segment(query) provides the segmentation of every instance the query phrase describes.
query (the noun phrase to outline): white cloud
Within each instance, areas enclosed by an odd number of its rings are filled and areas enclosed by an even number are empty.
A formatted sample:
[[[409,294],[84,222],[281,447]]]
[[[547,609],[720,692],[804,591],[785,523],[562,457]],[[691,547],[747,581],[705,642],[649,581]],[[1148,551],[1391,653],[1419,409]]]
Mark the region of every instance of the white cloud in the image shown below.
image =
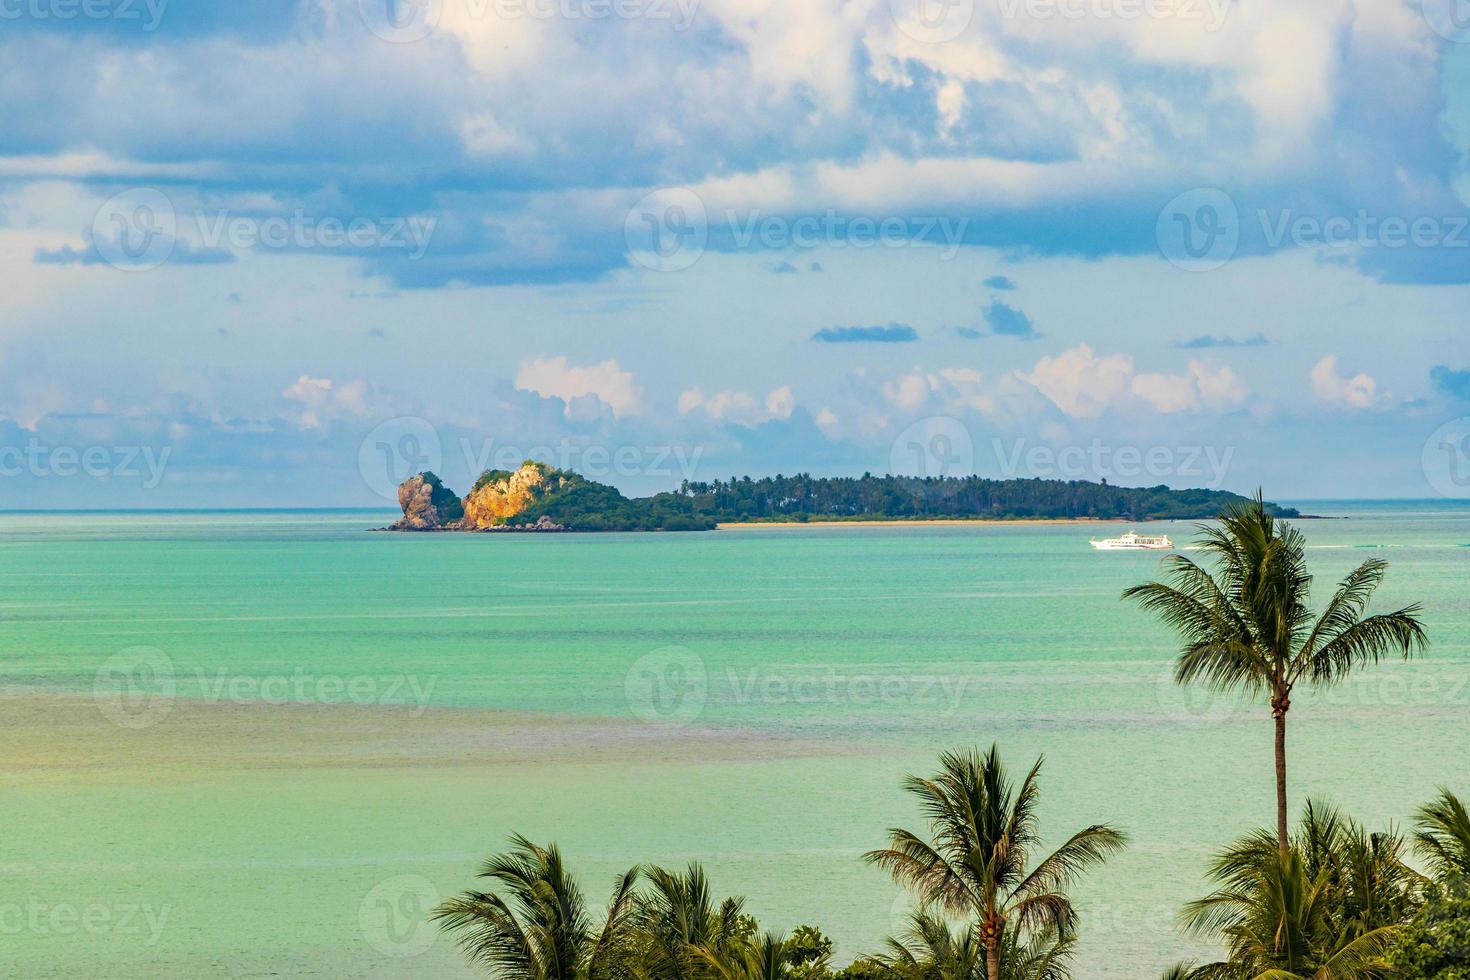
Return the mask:
[[[369,390],[365,381],[355,380],[339,384],[328,378],[314,378],[308,375],[300,375],[297,381],[282,391],[284,397],[301,405],[297,421],[302,428],[311,429],[320,428],[326,419],[344,416],[366,416],[369,412],[368,400]]]
[[[521,364],[514,380],[515,387],[547,397],[559,398],[567,403],[568,418],[581,411],[572,407],[575,400],[593,396],[608,407],[616,417],[634,416],[641,412],[643,391],[631,373],[623,370],[614,358],[586,366],[571,365],[564,356],[527,359]]]
[[[1191,377],[1183,375],[1171,375],[1159,373],[1137,374],[1130,383],[1130,391],[1163,414],[1188,410],[1198,406],[1198,394]]]
[[[762,400],[748,393],[739,391],[721,391],[708,396],[699,388],[687,389],[680,394],[677,401],[677,409],[682,416],[701,411],[710,419],[751,427],[770,421],[789,419],[796,402],[790,385],[771,389]]]
[[[982,372],[971,368],[944,368],[930,372],[916,368],[911,371],[883,383],[880,390],[885,401],[908,414],[913,414],[933,399],[937,401],[940,411],[955,414],[974,412],[993,414],[997,408],[994,393],[987,387]]]
[[[788,419],[793,411],[795,403],[794,396],[791,386],[787,385],[770,391],[767,395],[765,401],[766,412],[771,418]]]
[[[1053,357],[1042,357],[1030,372],[1018,372],[1017,376],[1036,387],[1068,417],[1093,418],[1112,408],[1143,404],[1162,414],[1202,410],[1221,410],[1239,406],[1247,397],[1247,386],[1227,365],[1214,366],[1192,359],[1183,374],[1151,372],[1135,374],[1133,357],[1122,354],[1099,356],[1085,343]]]
[[[1355,408],[1370,407],[1377,399],[1377,385],[1375,379],[1366,373],[1361,372],[1348,379],[1339,374],[1336,355],[1327,355],[1317,362],[1309,372],[1313,391],[1317,398],[1325,402]]]
[[[1128,393],[1133,373],[1133,359],[1121,354],[1100,357],[1085,343],[1053,357],[1042,357],[1030,372],[1019,373],[1019,377],[1036,387],[1066,415],[1082,418],[1095,417]]]
[[[1190,360],[1188,368],[1204,406],[1210,408],[1226,408],[1242,404],[1247,399],[1248,389],[1242,379],[1226,365],[1210,366],[1200,361]]]
[[[1244,401],[1247,393],[1245,383],[1226,365],[1213,367],[1197,360],[1190,360],[1185,374],[1179,375],[1156,373],[1137,374],[1133,379],[1130,388],[1132,393],[1149,404],[1161,414],[1205,409],[1224,409],[1237,406]]]
[[[996,409],[995,399],[983,386],[984,382],[982,373],[975,369],[963,368],[944,368],[937,372],[937,385],[935,384],[936,376],[931,375],[931,386],[935,386],[945,398],[947,410],[968,409],[988,414]]]
[[[703,391],[697,387],[683,391],[679,396],[677,402],[677,410],[680,415],[686,415],[694,411],[704,404],[705,398]]]
[[[884,399],[896,407],[909,412],[917,410],[928,399],[930,388],[928,377],[921,371],[916,369],[894,379],[883,383],[881,389]]]

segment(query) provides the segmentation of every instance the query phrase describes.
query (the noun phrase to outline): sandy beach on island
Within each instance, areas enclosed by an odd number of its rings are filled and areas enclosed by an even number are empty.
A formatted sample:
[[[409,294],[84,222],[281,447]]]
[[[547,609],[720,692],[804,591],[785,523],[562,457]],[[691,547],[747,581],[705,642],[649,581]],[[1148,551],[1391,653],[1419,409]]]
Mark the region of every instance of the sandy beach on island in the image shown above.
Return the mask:
[[[716,530],[733,530],[766,528],[843,527],[873,527],[998,526],[1080,525],[1129,523],[1125,519],[1075,518],[1022,518],[1014,519],[992,518],[953,518],[926,520],[921,519],[903,520],[831,520],[763,522],[739,522],[717,523]]]

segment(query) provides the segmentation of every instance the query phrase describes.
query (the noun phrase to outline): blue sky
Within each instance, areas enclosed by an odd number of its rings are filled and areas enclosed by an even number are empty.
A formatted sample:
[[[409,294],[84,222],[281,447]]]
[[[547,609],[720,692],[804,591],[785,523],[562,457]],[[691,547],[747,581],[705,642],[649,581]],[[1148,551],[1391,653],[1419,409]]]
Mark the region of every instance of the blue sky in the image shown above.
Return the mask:
[[[1470,178],[1470,32],[1455,28],[1449,2],[1174,0],[314,0],[176,5],[165,0],[26,0],[3,9],[0,105],[0,508],[351,505],[385,503],[393,474],[428,463],[461,489],[481,464],[537,454],[638,493],[735,473],[967,472],[1265,490],[1273,498],[1470,495]]]

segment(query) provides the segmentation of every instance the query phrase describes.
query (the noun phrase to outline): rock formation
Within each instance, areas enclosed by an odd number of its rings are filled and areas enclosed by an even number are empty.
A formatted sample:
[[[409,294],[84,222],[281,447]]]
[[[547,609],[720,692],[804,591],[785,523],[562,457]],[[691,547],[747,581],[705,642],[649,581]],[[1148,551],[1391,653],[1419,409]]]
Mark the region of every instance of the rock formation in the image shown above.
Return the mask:
[[[464,516],[463,527],[468,530],[482,530],[504,525],[507,520],[523,511],[533,500],[536,489],[546,485],[550,468],[541,463],[527,462],[515,471],[486,471],[463,501]]]
[[[528,461],[515,470],[486,470],[462,501],[431,473],[422,473],[402,483],[397,494],[405,516],[387,530],[424,531],[515,532],[705,530],[715,527],[713,518],[689,514],[689,498],[668,494],[634,500],[627,499],[613,486],[592,482],[569,470],[560,470],[543,463]]]
[[[404,517],[391,526],[390,530],[430,531],[457,525],[462,521],[464,513],[460,499],[443,484],[437,476],[429,471],[409,478],[398,487],[398,502],[404,513]]]

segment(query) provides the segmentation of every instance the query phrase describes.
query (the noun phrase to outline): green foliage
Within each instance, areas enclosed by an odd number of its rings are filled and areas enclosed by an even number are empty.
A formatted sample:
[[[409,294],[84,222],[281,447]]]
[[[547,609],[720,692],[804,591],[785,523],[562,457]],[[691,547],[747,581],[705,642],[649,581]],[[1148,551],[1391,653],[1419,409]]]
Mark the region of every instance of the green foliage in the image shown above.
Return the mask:
[[[1124,591],[1124,599],[1134,599],[1178,632],[1182,645],[1175,673],[1179,682],[1201,681],[1221,689],[1265,690],[1286,698],[1297,681],[1323,686],[1338,682],[1363,665],[1377,662],[1394,651],[1407,658],[1426,644],[1417,604],[1376,616],[1363,615],[1388,566],[1381,558],[1364,562],[1342,580],[1319,616],[1311,606],[1312,577],[1306,569],[1305,538],[1297,528],[1276,521],[1259,498],[1223,511],[1217,525],[1201,526],[1197,548],[1216,565],[1212,573],[1182,553],[1165,558],[1169,581],[1147,583]]]
[[[1386,957],[1393,970],[1392,976],[1406,980],[1470,980],[1470,898],[1440,898],[1430,902],[1415,919],[1403,928]]]
[[[1287,843],[1286,720],[1296,684],[1325,687],[1341,682],[1356,670],[1397,653],[1407,660],[1427,645],[1417,603],[1388,613],[1366,615],[1367,608],[1387,569],[1387,562],[1373,558],[1354,569],[1338,585],[1320,614],[1313,609],[1304,535],[1297,528],[1276,519],[1258,494],[1255,499],[1230,505],[1214,525],[1201,525],[1197,548],[1215,567],[1210,571],[1183,553],[1165,558],[1166,579],[1133,587],[1122,593],[1174,629],[1181,641],[1174,674],[1179,683],[1199,682],[1220,690],[1240,690],[1267,696],[1276,730],[1277,840],[1283,858]]]
[[[875,958],[878,964],[888,970],[890,980],[986,980],[988,967],[982,929],[972,922],[955,928],[944,918],[928,909],[921,909],[909,916],[909,925],[900,936],[888,938],[886,954]],[[1012,929],[1003,934],[996,950],[996,973],[998,980],[1071,980],[1070,963],[1075,953],[1076,937],[1061,935],[1055,926],[1045,926],[1024,939],[1020,930]]]
[[[973,942],[973,950],[993,959],[1009,944],[1019,950],[1038,940],[1069,944],[1075,934],[1076,914],[1065,890],[1081,876],[1124,848],[1126,836],[1105,824],[1094,824],[1074,833],[1058,849],[1032,862],[1039,844],[1038,821],[1040,758],[1018,783],[1012,781],[999,756],[997,746],[987,752],[947,753],[941,757],[941,771],[927,779],[911,775],[904,784],[930,822],[927,835],[896,828],[890,832],[890,847],[867,854],[865,859],[889,872],[895,882],[911,890],[924,903],[966,922],[970,929],[958,941],[937,918],[915,917],[915,927],[933,932],[919,936],[927,948]],[[1001,980],[992,962],[986,964],[990,980]]]
[[[664,495],[684,499],[694,512],[722,522],[866,519],[1023,518],[1082,518],[1147,520],[1209,518],[1228,505],[1245,499],[1228,492],[1202,489],[1172,490],[1167,487],[1130,488],[1080,481],[1029,479],[994,480],[977,477],[917,477],[865,475],[857,478],[822,478],[799,474],[758,479],[733,477],[727,481],[684,482],[677,494]],[[1296,510],[1269,505],[1280,516],[1300,516]]]
[[[1197,934],[1223,941],[1229,953],[1227,961],[1196,968],[1181,976],[1212,977],[1239,970],[1243,976],[1309,977],[1324,980],[1375,980],[1382,975],[1384,950],[1419,906],[1422,880],[1405,862],[1405,840],[1395,832],[1371,833],[1333,807],[1308,801],[1300,828],[1290,839],[1284,856],[1272,831],[1260,830],[1236,841],[1219,854],[1207,873],[1218,885],[1217,891],[1184,907],[1184,925]]]
[[[669,504],[669,495],[652,498],[627,499],[615,487],[590,481],[570,471],[551,471],[547,483],[536,489],[531,504],[506,522],[514,526],[532,525],[544,517],[573,531],[660,531],[709,530],[715,525],[711,518],[694,516],[688,509]]]
[[[891,967],[873,957],[859,957],[846,967],[832,974],[835,980],[899,980],[898,975]]]
[[[1470,882],[1470,814],[1462,801],[1447,789],[1442,787],[1437,797],[1420,808],[1416,816],[1415,844],[1418,851],[1428,861],[1431,873],[1442,887],[1464,895]]]
[[[501,980],[616,980],[626,975],[628,949],[626,928],[633,910],[637,868],[619,877],[601,925],[594,924],[577,883],[570,874],[555,844],[544,848],[516,835],[508,852],[487,858],[477,875],[499,889],[494,892],[470,891],[442,903],[431,916],[455,936],[469,961]]]
[[[817,928],[809,925],[803,925],[794,930],[786,942],[792,980],[828,980],[831,976],[829,965],[834,943]]]
[[[461,520],[464,515],[461,499],[444,485],[438,476],[428,470],[418,475],[431,487],[431,503],[438,512],[441,523],[446,524]]]
[[[883,951],[832,969],[833,942],[814,926],[800,926],[787,937],[762,930],[739,897],[718,898],[697,862],[679,870],[638,866],[617,877],[605,906],[590,907],[557,849],[513,836],[509,852],[487,858],[478,873],[491,886],[449,899],[432,916],[456,938],[472,965],[500,980],[1072,980],[1077,921],[1062,887],[1123,843],[1107,827],[1088,827],[1039,862],[1027,856],[1036,845],[1037,764],[1020,783],[1009,779],[994,748],[989,753],[947,753],[937,775],[907,782],[931,822],[930,840],[896,829],[889,849],[869,856],[916,890],[925,901],[899,936],[887,939]],[[1236,840],[1217,856],[1208,871],[1216,891],[1186,906],[1181,917],[1187,929],[1226,948],[1225,960],[1176,966],[1164,972],[1164,980],[1470,980],[1470,895],[1453,869],[1437,880],[1422,876],[1405,862],[1410,838],[1391,830],[1374,834],[1334,807],[1309,801],[1283,858],[1273,832],[1263,829]],[[1458,799],[1445,790],[1420,812],[1412,840],[1431,859],[1455,854]]]
[[[514,526],[531,525],[544,518],[569,529],[583,531],[705,531],[720,523],[822,520],[1084,518],[1149,520],[1205,517],[1242,498],[1224,491],[1118,487],[1081,481],[895,477],[821,478],[804,475],[692,483],[685,481],[679,490],[630,500],[613,487],[589,480],[574,472],[528,461],[546,475],[545,483],[533,491],[531,504],[505,523]],[[473,484],[472,493],[493,482],[509,480],[513,470],[485,470]],[[464,515],[458,499],[446,487],[444,491],[446,523]],[[434,476],[436,505],[440,500],[440,484]],[[1291,516],[1297,512],[1271,507],[1276,512]]]

